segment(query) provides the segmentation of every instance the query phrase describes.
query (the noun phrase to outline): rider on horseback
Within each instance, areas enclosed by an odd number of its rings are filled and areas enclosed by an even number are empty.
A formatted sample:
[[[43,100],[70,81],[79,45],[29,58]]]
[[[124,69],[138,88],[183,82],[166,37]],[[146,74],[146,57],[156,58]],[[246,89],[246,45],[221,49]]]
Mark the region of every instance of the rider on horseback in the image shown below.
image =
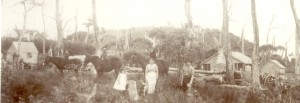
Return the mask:
[[[69,60],[69,53],[67,49],[66,51],[64,57],[66,60]]]
[[[107,51],[106,48],[103,48],[103,52],[101,56],[101,59],[104,60],[105,60],[107,55]]]

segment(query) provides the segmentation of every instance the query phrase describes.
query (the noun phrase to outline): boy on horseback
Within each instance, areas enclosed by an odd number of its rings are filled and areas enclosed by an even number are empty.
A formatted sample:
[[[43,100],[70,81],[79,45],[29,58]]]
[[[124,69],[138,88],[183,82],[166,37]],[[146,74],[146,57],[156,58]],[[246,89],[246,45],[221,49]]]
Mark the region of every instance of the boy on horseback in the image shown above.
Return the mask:
[[[66,60],[69,60],[69,53],[67,49],[66,51],[64,57]]]
[[[107,55],[107,51],[106,48],[103,48],[103,52],[101,56],[102,60],[105,60]]]

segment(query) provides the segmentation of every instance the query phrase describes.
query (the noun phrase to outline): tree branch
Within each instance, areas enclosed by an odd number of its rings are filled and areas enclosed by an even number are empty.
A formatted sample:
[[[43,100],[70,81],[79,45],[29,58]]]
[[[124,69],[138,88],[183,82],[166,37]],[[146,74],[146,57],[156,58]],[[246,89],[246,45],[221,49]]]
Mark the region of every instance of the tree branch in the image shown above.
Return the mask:
[[[231,0],[231,2],[228,9],[228,15],[230,19],[232,15],[232,10],[231,10],[233,3],[234,0]]]
[[[63,30],[65,30],[66,26],[70,20],[71,20],[75,17],[73,17],[69,18],[69,19],[65,21],[65,23],[63,27]]]
[[[16,5],[25,3],[25,2],[29,0],[24,0],[22,1],[21,1],[17,3],[13,4],[14,5],[7,7],[10,8],[16,6]]]
[[[45,16],[53,20],[56,20],[56,18],[51,16]]]
[[[151,38],[150,38],[149,34],[145,32],[144,35],[144,37],[148,40],[152,42],[152,47],[155,47],[156,45],[156,41],[155,43],[156,38],[155,37]]]
[[[35,7],[37,6],[32,6],[32,7],[26,10],[25,12],[29,12],[31,10]]]
[[[300,20],[298,20],[297,14],[294,4],[294,0],[290,0],[290,3],[293,15],[294,16],[295,24],[298,22],[296,21],[300,22]]]

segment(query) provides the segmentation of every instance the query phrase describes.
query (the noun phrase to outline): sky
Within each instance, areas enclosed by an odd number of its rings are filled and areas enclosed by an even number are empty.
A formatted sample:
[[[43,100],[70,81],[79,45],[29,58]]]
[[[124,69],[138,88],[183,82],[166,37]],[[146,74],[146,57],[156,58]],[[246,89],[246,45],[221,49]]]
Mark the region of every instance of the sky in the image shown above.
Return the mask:
[[[134,27],[151,26],[157,27],[170,25],[179,27],[186,22],[184,10],[184,0],[96,0],[98,25],[107,29],[122,29]],[[275,45],[285,45],[286,41],[288,44],[288,52],[290,53],[294,52],[295,36],[295,25],[293,16],[291,10],[289,0],[256,0],[256,5],[257,15],[260,37],[260,45],[266,44],[267,33],[271,19],[274,17],[272,28],[269,37],[269,43],[271,43],[274,36],[276,41]],[[191,0],[191,10],[193,23],[203,28],[222,29],[222,0]],[[70,20],[67,24],[63,34],[69,34],[75,31],[75,19],[73,19],[77,10],[78,18],[78,31],[86,31],[86,27],[82,24],[88,21],[86,20],[92,17],[92,5],[91,0],[61,0],[61,5],[62,17],[64,21]],[[251,6],[250,0],[229,0],[231,5],[230,14],[229,31],[240,37],[244,24],[245,26],[245,39],[246,39],[252,42],[254,37],[252,29]],[[2,23],[1,32],[1,36],[4,36],[8,34],[13,34],[13,28],[17,27],[22,29],[23,19],[22,14],[23,12],[22,5],[13,5],[22,0],[2,0],[1,17]],[[55,21],[50,18],[55,17],[55,0],[45,0],[46,2],[45,8],[46,22],[46,28],[47,38],[56,39],[56,26]],[[43,30],[41,7],[37,7],[28,13],[27,29],[34,29],[42,32]],[[298,16],[300,18],[300,0],[294,0]]]

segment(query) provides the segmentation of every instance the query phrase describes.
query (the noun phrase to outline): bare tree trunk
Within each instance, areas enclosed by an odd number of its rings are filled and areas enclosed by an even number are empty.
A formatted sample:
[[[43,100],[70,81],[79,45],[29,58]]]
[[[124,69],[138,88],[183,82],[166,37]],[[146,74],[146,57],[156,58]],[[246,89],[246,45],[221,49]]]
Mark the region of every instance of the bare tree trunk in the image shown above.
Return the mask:
[[[85,38],[84,42],[87,43],[89,36],[89,30],[90,32],[89,28],[90,28],[88,25],[87,30],[87,34]]]
[[[295,42],[295,74],[300,74],[300,69],[299,71],[300,67],[300,63],[299,59],[300,59],[299,55],[300,37],[300,21],[297,16],[296,10],[294,4],[294,0],[290,0],[290,3],[291,7],[295,22],[296,26]]]
[[[186,23],[186,28],[190,34],[189,35],[192,33],[191,31],[193,27],[193,25],[191,13],[190,6],[191,0],[185,0],[185,4],[184,5],[185,9]],[[177,74],[178,78],[179,77],[183,74],[181,72],[184,62],[183,57],[185,53],[184,51],[186,47],[187,46],[185,42],[186,42],[186,39],[184,38],[182,38],[182,46],[181,46],[178,60],[178,64],[179,68]]]
[[[45,23],[44,10],[44,5],[42,8],[42,13],[43,27],[43,33],[44,31],[43,36],[43,53],[44,55],[46,51],[45,50],[45,46],[46,36],[46,32],[45,28],[46,24]]]
[[[288,65],[288,57],[287,50],[288,46],[287,48],[287,41],[285,44],[285,63],[287,67]]]
[[[78,10],[76,10],[75,21],[75,32],[73,37],[73,41],[75,41],[75,37],[77,42],[78,40],[77,30],[78,24]]]
[[[246,26],[247,23],[245,23],[242,30],[241,37],[242,47],[241,48],[242,54],[245,54],[244,49],[245,45],[244,47],[244,30]]]
[[[267,33],[267,37],[266,44],[268,44],[269,36],[270,32],[272,28],[272,26],[275,16],[273,15],[269,25],[268,32]]]
[[[125,41],[125,42],[126,47],[125,45],[126,48],[124,49],[128,51],[130,47],[129,44],[129,35],[126,31],[125,36],[126,34]]]
[[[229,32],[229,24],[228,7],[228,0],[223,0],[223,22],[222,33],[224,36],[225,37],[224,42],[225,46],[224,44],[225,50],[225,58],[226,62],[227,82],[230,84],[235,84],[234,75],[234,68],[232,63],[233,63],[231,51],[230,35]]]
[[[100,41],[98,40],[99,38],[98,39],[99,32],[99,28],[97,24],[97,13],[96,9],[97,11],[96,6],[96,1],[94,0],[92,0],[92,4],[93,14],[93,24],[95,37],[96,43],[95,47],[96,45],[96,55],[100,56],[101,49],[100,45]]]
[[[26,3],[27,2],[23,1],[24,14],[23,15],[24,22],[23,23],[23,30],[22,28],[20,35],[19,33],[18,44],[18,51],[17,55],[18,53],[17,59],[17,63],[16,63],[18,70],[20,65],[19,62],[20,58],[21,60],[20,55],[21,41],[22,35],[25,35],[26,26],[27,20],[27,8]]]
[[[24,9],[24,13],[23,17],[24,21],[23,24],[23,34],[26,29],[27,17],[27,10],[25,0],[23,5]]]
[[[284,56],[285,49],[283,50],[281,50],[281,58],[284,59],[283,55]]]
[[[187,19],[187,27],[190,28],[193,26],[192,18],[191,14],[190,5],[191,0],[185,0],[185,15]]]
[[[54,53],[54,56],[60,56],[61,52],[60,54],[62,45],[63,33],[62,24],[61,15],[59,11],[60,9],[60,5],[59,1],[61,0],[56,0],[56,11],[55,15],[56,13],[56,18],[57,32],[57,45],[55,47],[55,52],[57,53]]]
[[[272,42],[272,46],[275,47],[276,39],[276,35],[274,35],[273,38]]]
[[[254,46],[252,56],[252,80],[254,85],[256,86],[260,86],[259,77],[259,59],[258,61],[259,57],[258,53],[259,43],[259,32],[256,16],[255,0],[251,0],[251,8],[252,20],[253,24],[254,38]]]

